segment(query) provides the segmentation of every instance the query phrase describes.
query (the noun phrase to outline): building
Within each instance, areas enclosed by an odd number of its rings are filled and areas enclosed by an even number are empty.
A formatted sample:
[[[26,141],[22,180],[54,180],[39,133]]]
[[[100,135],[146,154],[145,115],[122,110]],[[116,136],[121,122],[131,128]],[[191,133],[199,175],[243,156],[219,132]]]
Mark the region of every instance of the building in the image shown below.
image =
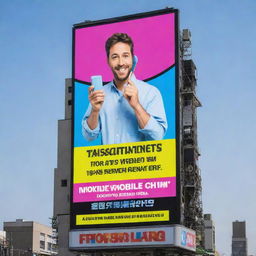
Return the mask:
[[[204,214],[204,247],[207,251],[215,253],[215,225],[212,219],[212,218],[211,214]]]
[[[235,221],[234,223],[233,221],[233,225],[232,244],[232,256],[246,256],[248,255],[247,248],[246,228],[246,222],[244,221]]]
[[[6,233],[6,240],[10,248],[11,254],[9,255],[18,256],[29,256],[34,255],[32,256],[55,255],[56,253],[56,242],[53,236],[53,232],[51,227],[31,221],[25,221],[21,219],[18,219],[14,222],[4,222],[4,230]]]
[[[70,216],[70,195],[71,173],[71,128],[72,106],[72,79],[66,79],[65,86],[65,120],[58,120],[58,144],[57,167],[54,172],[54,196],[53,227],[58,235],[58,255],[65,256],[76,255],[69,250],[69,238]]]
[[[9,256],[9,250],[8,245],[6,241],[6,232],[2,231],[0,231],[0,256]]]

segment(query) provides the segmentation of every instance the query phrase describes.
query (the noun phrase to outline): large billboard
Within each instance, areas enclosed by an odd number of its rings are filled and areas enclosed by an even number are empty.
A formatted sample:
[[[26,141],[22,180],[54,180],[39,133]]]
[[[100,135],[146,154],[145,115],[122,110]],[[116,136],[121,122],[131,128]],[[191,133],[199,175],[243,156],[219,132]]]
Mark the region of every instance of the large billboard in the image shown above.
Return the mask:
[[[73,164],[71,207],[71,230],[79,229],[84,230],[99,228],[112,228],[180,224],[179,158],[179,97],[178,64],[179,60],[178,51],[178,10],[165,9],[152,12],[90,22],[74,25],[73,32]],[[91,79],[95,83],[91,87]]]

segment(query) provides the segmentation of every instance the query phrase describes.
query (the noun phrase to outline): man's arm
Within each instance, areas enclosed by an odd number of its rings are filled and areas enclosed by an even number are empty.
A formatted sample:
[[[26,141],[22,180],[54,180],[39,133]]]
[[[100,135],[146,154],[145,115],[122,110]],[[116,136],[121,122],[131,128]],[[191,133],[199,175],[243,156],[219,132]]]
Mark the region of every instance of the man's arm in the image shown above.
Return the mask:
[[[92,107],[91,112],[88,118],[87,119],[87,123],[90,129],[93,130],[98,126],[99,118],[99,113],[104,101],[104,94],[103,90],[99,90],[93,91],[94,90],[94,86],[90,86],[88,90],[89,94],[89,100],[91,104]]]
[[[90,86],[88,90],[89,96],[90,105],[82,121],[82,132],[84,137],[88,140],[93,140],[98,137],[99,131],[100,131],[98,127],[99,125],[99,113],[104,101],[104,91],[100,90],[93,91],[94,87],[95,86]]]
[[[134,108],[135,115],[136,117],[140,128],[143,129],[147,124],[150,118],[150,116],[145,110],[140,103]]]
[[[127,100],[134,111],[140,128],[143,129],[146,125],[148,122],[150,118],[150,116],[145,110],[142,106],[139,101],[138,92],[138,90],[134,83],[129,79],[128,82],[128,84],[124,90],[124,95]]]
[[[92,130],[93,130],[98,126],[99,120],[99,111],[95,111],[92,109],[90,114],[86,121],[88,125],[88,127]]]
[[[134,110],[139,126],[139,131],[142,132],[147,140],[162,140],[167,129],[167,122],[163,102],[160,92],[155,88],[155,90],[151,91],[150,96],[148,96],[148,101],[146,109],[140,104],[138,94],[138,90],[134,83],[129,80],[128,82],[128,86],[125,88],[124,93],[125,98],[127,99],[130,105]]]

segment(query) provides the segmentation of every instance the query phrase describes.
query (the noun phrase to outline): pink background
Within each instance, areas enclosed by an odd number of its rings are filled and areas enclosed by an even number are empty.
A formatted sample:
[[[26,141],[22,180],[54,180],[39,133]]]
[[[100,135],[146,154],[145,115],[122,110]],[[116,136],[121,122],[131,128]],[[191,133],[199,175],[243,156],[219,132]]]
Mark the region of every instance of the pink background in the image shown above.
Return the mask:
[[[74,188],[73,194],[74,202],[84,202],[103,201],[118,200],[129,199],[148,198],[171,197],[176,196],[176,177],[172,177],[170,178],[165,178],[143,179],[137,180],[115,181],[100,182],[86,183],[82,183],[74,184],[73,190]],[[104,192],[95,192],[85,193],[79,194],[79,187],[90,186],[98,186],[123,184],[132,183],[137,183],[156,182],[169,181],[170,183],[167,188],[160,188],[142,189],[134,190],[112,191],[111,190]],[[104,194],[125,193],[128,192],[130,193],[135,192],[146,192],[149,194],[145,195],[126,196],[114,197],[103,197],[97,198],[97,195]]]
[[[112,74],[108,67],[105,49],[105,41],[114,33],[121,32],[126,33],[131,37],[134,42],[134,52],[138,57],[139,60],[135,72],[138,79],[143,80],[150,78],[162,72],[174,64],[175,60],[175,34],[173,29],[174,27],[174,14],[165,14],[161,15],[133,20],[89,27],[76,29],[75,34],[75,79],[86,82],[90,82],[90,77],[93,75],[102,75],[104,83],[113,79]],[[165,33],[169,29],[171,33]]]

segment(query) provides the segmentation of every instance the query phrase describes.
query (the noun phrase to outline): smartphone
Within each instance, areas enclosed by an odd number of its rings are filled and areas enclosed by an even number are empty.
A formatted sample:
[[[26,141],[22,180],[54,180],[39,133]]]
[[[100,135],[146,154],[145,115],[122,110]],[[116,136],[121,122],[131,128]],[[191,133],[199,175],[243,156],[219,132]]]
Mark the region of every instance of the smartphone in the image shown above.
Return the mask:
[[[102,76],[100,75],[94,75],[96,76],[91,76],[91,85],[95,86],[94,87],[94,90],[102,90],[103,88]]]
[[[133,63],[132,67],[131,72],[135,72],[134,71],[138,62],[138,58],[135,54],[133,57]]]

